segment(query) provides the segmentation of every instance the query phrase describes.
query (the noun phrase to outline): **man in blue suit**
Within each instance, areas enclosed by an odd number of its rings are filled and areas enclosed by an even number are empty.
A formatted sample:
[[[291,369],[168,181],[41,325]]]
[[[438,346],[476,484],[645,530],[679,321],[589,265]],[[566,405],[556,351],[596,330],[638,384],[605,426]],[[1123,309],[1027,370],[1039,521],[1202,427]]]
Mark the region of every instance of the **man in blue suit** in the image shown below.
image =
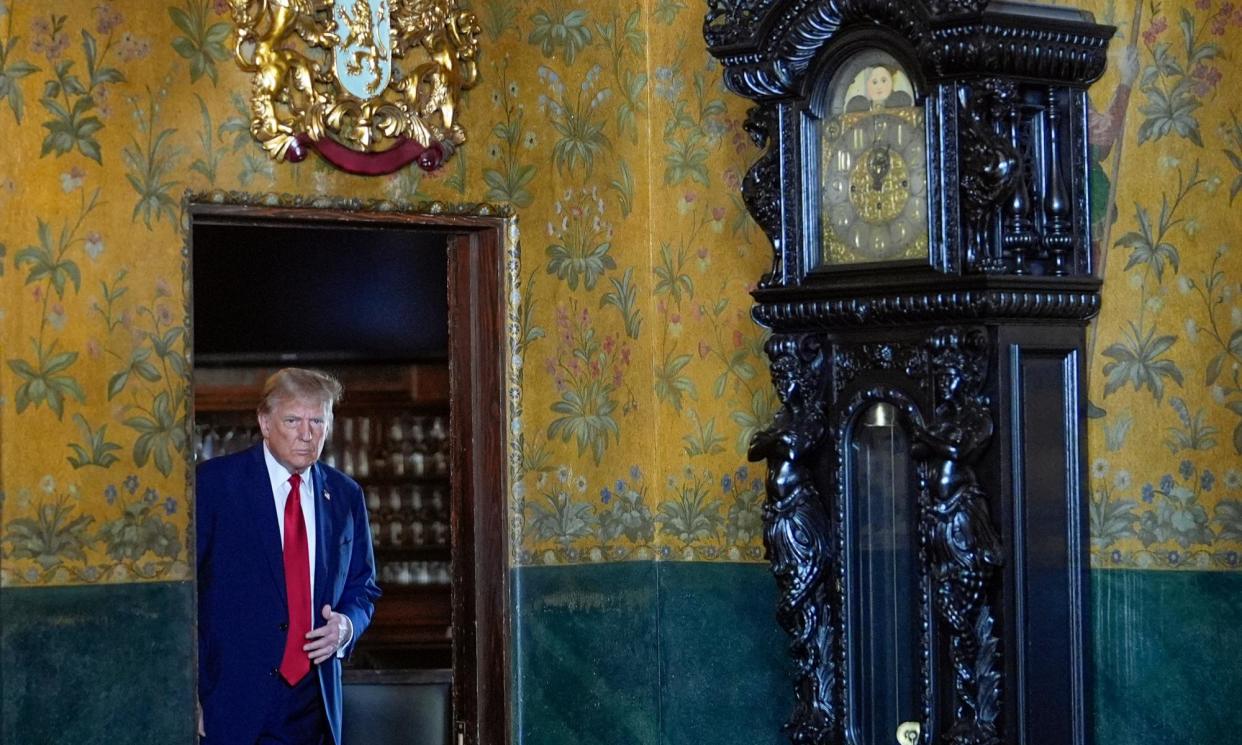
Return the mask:
[[[333,406],[341,396],[341,384],[323,372],[284,368],[267,380],[257,414],[264,442],[238,453],[206,461],[197,468],[196,513],[198,596],[200,735],[202,745],[341,745],[341,663],[369,624],[378,590],[365,500],[357,483],[335,469],[317,462],[331,429]]]

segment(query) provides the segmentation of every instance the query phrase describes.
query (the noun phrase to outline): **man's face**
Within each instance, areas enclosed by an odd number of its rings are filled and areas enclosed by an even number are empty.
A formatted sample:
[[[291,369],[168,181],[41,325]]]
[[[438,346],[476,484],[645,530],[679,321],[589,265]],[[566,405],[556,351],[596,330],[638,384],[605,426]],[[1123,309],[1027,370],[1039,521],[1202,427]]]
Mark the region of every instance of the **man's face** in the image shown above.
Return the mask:
[[[268,413],[260,412],[258,418],[261,430],[268,447],[277,461],[292,471],[300,471],[312,465],[320,456],[331,424],[331,410],[326,402],[303,398],[277,400]]]

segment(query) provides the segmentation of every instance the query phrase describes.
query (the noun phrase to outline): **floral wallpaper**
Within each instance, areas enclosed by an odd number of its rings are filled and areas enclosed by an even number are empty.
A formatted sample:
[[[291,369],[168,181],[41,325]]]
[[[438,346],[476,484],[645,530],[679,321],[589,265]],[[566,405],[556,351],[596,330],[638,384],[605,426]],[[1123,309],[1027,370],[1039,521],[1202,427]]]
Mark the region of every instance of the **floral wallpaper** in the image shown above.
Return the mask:
[[[1242,540],[1242,245],[1235,245],[1242,223],[1234,206],[1242,189],[1242,128],[1238,125],[1239,101],[1227,85],[1242,72],[1232,51],[1242,37],[1242,8],[1229,1],[1199,0],[1188,2],[1105,3],[1094,9],[1101,19],[1119,26],[1108,77],[1095,87],[1091,128],[1098,265],[1106,281],[1102,314],[1088,331],[1092,412],[1090,526],[1095,566],[1237,569]]]
[[[314,157],[298,165],[271,162],[247,130],[249,80],[232,63],[230,22],[224,1],[0,0],[0,121],[7,140],[0,181],[0,585],[11,586],[182,579],[189,576],[185,421],[189,386],[181,197],[186,189],[513,205],[520,229],[518,340],[511,361],[521,384],[510,432],[520,460],[511,498],[514,564],[645,560],[761,560],[762,467],[745,463],[745,444],[776,407],[762,353],[764,333],[749,320],[749,289],[770,260],[770,248],[740,203],[740,177],[758,153],[740,127],[746,103],[725,91],[699,33],[704,6],[685,1],[474,0],[482,31],[481,80],[461,109],[470,140],[442,171],[427,176],[413,168],[383,179],[346,176]],[[1106,279],[1103,313],[1090,330],[1091,534],[1095,566],[1235,569],[1242,544],[1242,311],[1235,203],[1242,188],[1242,126],[1227,82],[1242,73],[1230,49],[1242,41],[1242,7],[1215,0],[1093,0],[1097,19],[1119,26],[1108,77],[1093,89],[1092,148],[1099,264]]]

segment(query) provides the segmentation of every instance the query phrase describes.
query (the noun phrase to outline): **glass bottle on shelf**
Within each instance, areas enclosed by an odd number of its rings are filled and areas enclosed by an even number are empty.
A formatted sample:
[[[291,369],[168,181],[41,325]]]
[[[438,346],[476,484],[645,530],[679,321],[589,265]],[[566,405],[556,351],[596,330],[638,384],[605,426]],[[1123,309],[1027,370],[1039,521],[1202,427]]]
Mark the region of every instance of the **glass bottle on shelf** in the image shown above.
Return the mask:
[[[432,419],[431,429],[429,435],[432,440],[437,446],[442,443],[447,439],[447,433],[444,422],[442,417],[437,416]]]

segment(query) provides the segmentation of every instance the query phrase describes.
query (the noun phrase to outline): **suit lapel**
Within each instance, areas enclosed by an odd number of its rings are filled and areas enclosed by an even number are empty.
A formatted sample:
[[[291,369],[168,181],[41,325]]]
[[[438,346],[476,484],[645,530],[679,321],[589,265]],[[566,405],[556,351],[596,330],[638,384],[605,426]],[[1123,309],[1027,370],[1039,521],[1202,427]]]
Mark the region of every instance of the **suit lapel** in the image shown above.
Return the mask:
[[[248,472],[243,482],[247,485],[254,485],[254,493],[243,494],[244,506],[251,511],[253,519],[246,522],[256,527],[256,539],[269,567],[274,588],[283,606],[287,604],[282,544],[270,480],[263,454],[263,446],[261,442],[251,450],[251,457],[247,465]]]
[[[334,535],[332,503],[325,496],[325,483],[323,468],[317,462],[311,469],[314,488],[314,506],[316,517],[316,553],[313,595],[314,600],[313,615],[318,624],[320,617],[320,610],[328,601],[329,592],[328,555],[333,548],[329,537]]]

